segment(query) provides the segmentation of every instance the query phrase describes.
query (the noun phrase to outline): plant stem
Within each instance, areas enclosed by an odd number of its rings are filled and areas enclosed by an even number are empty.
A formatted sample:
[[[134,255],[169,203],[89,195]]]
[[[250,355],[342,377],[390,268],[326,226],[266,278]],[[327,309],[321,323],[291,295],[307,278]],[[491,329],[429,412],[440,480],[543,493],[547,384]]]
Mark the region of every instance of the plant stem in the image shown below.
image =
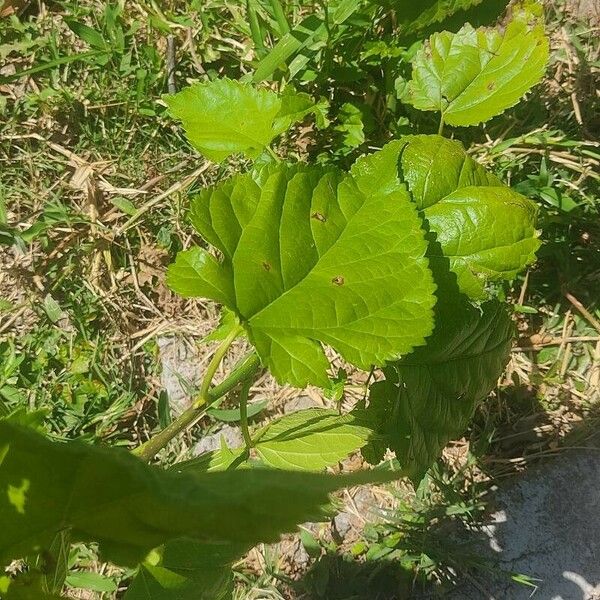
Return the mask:
[[[221,343],[215,352],[208,365],[201,384],[198,396],[192,407],[199,408],[204,405],[208,399],[208,392],[215,374],[226,353],[233,342],[243,330],[241,325],[237,325],[226,337]]]
[[[440,121],[438,129],[438,135],[440,135],[440,137],[443,133],[444,125],[444,114],[445,113],[441,112]]]
[[[274,159],[277,163],[280,163],[281,161],[280,157],[278,156],[272,148],[271,146],[266,146],[266,148],[268,152]]]
[[[236,387],[239,383],[250,379],[260,367],[259,357],[252,351],[234,368],[225,380],[208,391],[204,402],[197,406],[197,402],[185,411],[175,420],[165,428],[132,452],[147,463],[174,438],[197,422],[206,412],[210,405]]]
[[[251,383],[249,379],[243,383],[239,398],[240,404],[240,421],[243,437],[247,450],[249,451],[253,444],[249,430],[247,404],[249,391]]]

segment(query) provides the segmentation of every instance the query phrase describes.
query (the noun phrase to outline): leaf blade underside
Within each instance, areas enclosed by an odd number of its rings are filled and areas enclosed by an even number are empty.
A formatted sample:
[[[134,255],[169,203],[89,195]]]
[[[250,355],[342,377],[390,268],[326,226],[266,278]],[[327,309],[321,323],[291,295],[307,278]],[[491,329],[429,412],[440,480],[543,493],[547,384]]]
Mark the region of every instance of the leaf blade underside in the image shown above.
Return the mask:
[[[233,472],[199,473],[166,471],[149,465],[122,450],[91,446],[76,442],[62,443],[52,442],[33,431],[0,420],[0,529],[0,564],[49,548],[56,533],[70,527],[72,541],[98,542],[103,559],[123,565],[136,565],[154,548],[183,537],[203,543],[251,545],[261,542],[276,541],[281,533],[294,530],[295,524],[324,517],[323,507],[328,504],[328,494],[344,486],[389,479],[390,475],[369,473],[340,476],[261,469],[251,469]]]

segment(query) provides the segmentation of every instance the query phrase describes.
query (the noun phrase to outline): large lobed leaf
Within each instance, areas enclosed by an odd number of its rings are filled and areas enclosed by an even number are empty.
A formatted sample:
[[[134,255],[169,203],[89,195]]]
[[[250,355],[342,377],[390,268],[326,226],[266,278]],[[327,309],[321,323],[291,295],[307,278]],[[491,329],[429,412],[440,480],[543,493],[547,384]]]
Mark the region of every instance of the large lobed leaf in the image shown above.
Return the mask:
[[[431,244],[428,254],[432,263],[449,263],[449,267],[457,276],[460,290],[472,298],[481,299],[485,297],[484,288],[486,281],[510,279],[535,259],[535,253],[540,244],[536,229],[537,207],[533,202],[502,184],[500,180],[467,155],[459,142],[450,141],[440,136],[408,136],[399,142],[392,142],[400,148],[400,171],[422,213],[436,244]]]
[[[329,493],[345,486],[386,479],[386,475],[369,473],[341,476],[260,469],[214,473],[168,472],[146,464],[124,451],[90,446],[79,443],[54,443],[33,431],[0,420],[0,564],[50,547],[56,532],[70,527],[72,541],[98,542],[103,558],[124,565],[135,565],[152,549],[182,537],[209,544],[251,546],[257,543],[275,541],[280,533],[292,530],[297,523],[321,518]]]
[[[180,253],[168,273],[168,284],[181,295],[207,297],[225,305],[238,315],[258,353],[278,381],[303,387],[310,383],[326,387],[328,361],[320,344],[332,346],[348,361],[364,369],[399,357],[423,342],[432,329],[433,281],[425,259],[426,245],[422,225],[405,186],[397,180],[397,154],[386,150],[358,160],[350,173],[304,165],[268,167],[253,175],[241,175],[203,192],[192,201],[191,220],[198,232],[222,254],[220,261],[201,248]]]
[[[286,90],[282,95],[265,88],[257,88],[250,84],[224,78],[209,82],[196,84],[186,88],[177,94],[163,97],[171,114],[181,121],[190,143],[210,160],[221,162],[232,154],[243,153],[254,159],[277,137],[295,123],[302,120],[310,113],[314,113],[322,120],[326,107],[323,103],[315,104],[307,94]]]
[[[385,442],[375,441],[364,454],[373,461],[380,459],[386,446],[395,451],[405,473],[417,481],[438,457],[448,441],[460,435],[466,429],[477,404],[487,397],[496,384],[508,360],[513,334],[513,324],[503,305],[496,301],[486,302],[479,308],[473,306],[463,297],[457,295],[437,308],[437,326],[426,347],[420,348],[386,370],[386,379],[371,386],[367,413],[375,420],[379,420],[379,430],[385,437]]]
[[[471,303],[466,293],[478,298],[482,296],[484,278],[497,279],[511,275],[531,261],[539,244],[534,226],[536,210],[532,202],[512,191],[465,154],[460,144],[435,136],[411,136],[387,145],[397,153],[400,171],[430,229],[429,256],[437,287],[438,302],[435,307],[435,329],[427,344],[385,368],[386,379],[371,385],[367,417],[384,440],[376,438],[362,450],[367,458],[375,462],[381,459],[386,448],[394,450],[406,473],[417,481],[439,455],[448,441],[457,436],[466,428],[476,406],[494,387],[508,359],[514,327],[503,305],[496,301],[485,302],[479,308]]]
[[[484,28],[476,29],[467,24],[455,34],[446,31],[433,34],[413,60],[413,71],[409,89],[408,100],[412,105],[421,110],[441,112],[443,122],[453,125],[469,126],[487,121],[517,103],[521,97],[543,77],[549,57],[549,44],[544,32],[541,4],[528,2],[525,8],[517,6],[513,8],[513,17],[504,31]]]

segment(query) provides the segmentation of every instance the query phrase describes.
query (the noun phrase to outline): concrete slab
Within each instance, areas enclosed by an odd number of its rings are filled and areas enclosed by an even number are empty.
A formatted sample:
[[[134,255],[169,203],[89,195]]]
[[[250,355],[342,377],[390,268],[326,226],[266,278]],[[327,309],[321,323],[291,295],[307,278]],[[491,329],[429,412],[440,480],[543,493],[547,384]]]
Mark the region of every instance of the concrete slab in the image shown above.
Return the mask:
[[[566,452],[535,467],[497,493],[497,511],[493,516],[492,523],[483,531],[490,554],[502,569],[538,578],[536,590],[509,581],[485,582],[477,588],[471,583],[458,588],[449,597],[453,600],[523,600],[529,598],[536,600],[600,600],[600,449]]]

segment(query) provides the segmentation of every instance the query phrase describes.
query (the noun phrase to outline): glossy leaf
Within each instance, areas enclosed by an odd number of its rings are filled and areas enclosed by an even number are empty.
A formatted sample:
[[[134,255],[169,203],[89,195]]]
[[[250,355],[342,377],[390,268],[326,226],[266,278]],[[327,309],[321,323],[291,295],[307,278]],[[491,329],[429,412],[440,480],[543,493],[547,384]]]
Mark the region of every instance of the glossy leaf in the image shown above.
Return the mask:
[[[513,325],[504,307],[496,301],[485,302],[480,309],[473,306],[462,296],[451,296],[438,304],[436,329],[425,347],[417,349],[409,356],[386,369],[386,380],[371,385],[368,413],[373,419],[379,421],[380,431],[387,437],[385,442],[372,444],[364,454],[370,461],[381,459],[386,446],[394,450],[406,474],[418,480],[438,457],[448,441],[458,436],[466,429],[478,402],[486,398],[495,385],[508,360],[513,334]]]
[[[260,357],[279,382],[303,387],[310,383],[327,387],[328,362],[320,344],[332,346],[348,361],[364,369],[398,357],[422,342],[432,329],[433,283],[425,258],[426,244],[420,221],[404,185],[397,180],[397,154],[387,151],[358,160],[350,174],[304,165],[267,167],[255,175],[236,176],[226,183],[202,192],[192,203],[191,221],[202,236],[222,254],[220,262],[200,247],[179,254],[167,277],[170,287],[182,295],[206,297],[226,305],[237,313]]]
[[[374,432],[367,422],[352,414],[340,415],[336,410],[319,409],[315,408],[296,412],[285,416],[268,425],[258,437],[254,447],[257,453],[268,466],[283,469],[317,471],[336,464],[366,444]]]
[[[535,259],[535,253],[540,244],[536,228],[537,207],[534,203],[506,186],[467,155],[459,143],[437,136],[407,136],[403,141],[400,164],[401,172],[411,191],[415,202],[427,221],[428,227],[437,244],[430,246],[429,255],[432,262],[449,262],[450,268],[457,276],[460,290],[470,296],[479,299],[485,297],[484,287],[487,280],[510,279]]]
[[[0,490],[5,490],[0,496],[0,564],[49,548],[57,531],[70,527],[72,541],[98,542],[103,559],[125,565],[134,565],[145,557],[151,549],[182,537],[207,543],[238,544],[247,546],[277,540],[280,533],[292,530],[297,523],[321,518],[329,493],[345,486],[390,478],[384,474],[364,473],[342,476],[257,469],[216,473],[172,472],[150,466],[123,450],[95,447],[76,442],[56,443],[31,430],[0,421]]]
[[[526,8],[514,7],[512,19],[503,33],[496,29],[475,29],[468,24],[455,34],[446,31],[432,35],[413,60],[413,72],[408,97],[410,104],[421,110],[441,112],[443,120],[446,124],[468,126],[484,122],[516,104],[525,93],[542,79],[548,61],[549,45],[543,28],[541,4],[528,3]]]
[[[220,318],[218,326],[201,340],[202,343],[207,343],[221,341],[227,338],[233,331],[239,327],[239,321],[234,313],[226,308],[224,308],[221,312]]]
[[[317,106],[307,94],[287,90],[281,95],[265,88],[259,88],[249,84],[224,78],[187,87],[177,94],[164,97],[171,115],[180,120],[191,144],[200,152],[213,161],[220,162],[233,154],[243,153],[254,159],[279,135],[285,131],[294,123],[302,120],[313,111],[322,114],[323,106]]]

